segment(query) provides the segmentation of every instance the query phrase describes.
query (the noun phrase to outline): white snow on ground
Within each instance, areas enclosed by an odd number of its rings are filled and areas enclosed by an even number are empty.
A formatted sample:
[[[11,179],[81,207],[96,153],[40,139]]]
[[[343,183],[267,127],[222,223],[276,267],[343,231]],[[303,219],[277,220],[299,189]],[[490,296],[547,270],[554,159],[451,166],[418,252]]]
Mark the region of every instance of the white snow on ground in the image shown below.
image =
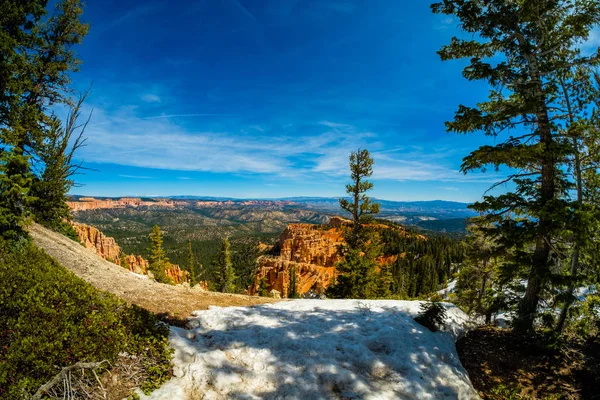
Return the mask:
[[[457,280],[453,280],[449,282],[448,281],[448,286],[436,292],[440,295],[445,299],[448,298],[449,294],[455,292],[455,288],[457,283]]]
[[[174,350],[174,378],[150,395],[149,399],[303,399],[468,399],[479,398],[457,356],[455,341],[466,329],[467,315],[454,306],[448,303],[447,331],[433,333],[413,320],[420,310],[418,301],[295,300],[250,308],[240,307],[212,307],[208,310],[195,312],[190,324],[195,328],[188,330],[172,327],[170,341]]]

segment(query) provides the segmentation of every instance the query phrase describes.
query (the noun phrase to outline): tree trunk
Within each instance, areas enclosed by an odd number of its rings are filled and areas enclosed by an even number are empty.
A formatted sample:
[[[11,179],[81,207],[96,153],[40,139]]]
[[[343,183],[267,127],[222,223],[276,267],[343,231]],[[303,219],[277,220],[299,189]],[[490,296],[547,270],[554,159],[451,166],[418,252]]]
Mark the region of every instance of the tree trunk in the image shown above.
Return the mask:
[[[358,176],[355,181],[355,188],[353,202],[353,231],[352,235],[353,239],[353,246],[357,246],[358,242],[358,232],[360,228],[359,214],[359,210],[360,204],[359,206],[360,190],[360,179]]]
[[[579,151],[579,144],[576,137],[572,138],[575,155],[575,164],[574,169],[576,181],[577,197],[577,204],[579,207],[583,204],[582,175],[581,157]],[[573,283],[571,282],[567,290],[568,296],[563,305],[556,328],[557,333],[561,333],[564,327],[568,313],[568,311],[573,302],[573,295],[575,288]],[[581,239],[576,233],[573,253],[571,263],[571,276],[572,278],[576,276],[579,268],[579,262]],[[561,84],[565,98],[568,112],[570,125],[574,124],[574,119],[569,95],[565,85],[564,80],[561,79]],[[579,227],[579,221],[575,220],[575,225],[578,230]]]
[[[552,216],[548,215],[546,210],[540,214],[534,252],[525,295],[521,301],[514,327],[517,332],[524,333],[532,331],[541,292],[550,272],[549,257],[551,249],[550,244],[552,237],[553,223]],[[529,65],[534,86],[534,94],[537,106],[536,114],[540,142],[543,146],[543,153],[541,159],[541,176],[540,203],[541,208],[548,206],[555,196],[555,169],[554,144],[542,82],[535,58],[531,56]]]
[[[483,297],[486,287],[488,278],[487,273],[484,272],[482,279],[482,281],[480,291],[478,295],[477,304],[478,312],[482,312],[483,311],[482,302]],[[488,260],[483,260],[483,270],[486,271],[487,269],[487,264]]]

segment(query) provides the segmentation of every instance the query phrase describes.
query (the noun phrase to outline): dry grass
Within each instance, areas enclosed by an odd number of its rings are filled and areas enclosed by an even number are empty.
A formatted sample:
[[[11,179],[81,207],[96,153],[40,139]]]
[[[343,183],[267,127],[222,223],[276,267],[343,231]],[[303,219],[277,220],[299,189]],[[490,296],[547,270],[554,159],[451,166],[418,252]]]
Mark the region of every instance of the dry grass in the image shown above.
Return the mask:
[[[261,297],[211,292],[179,285],[175,286],[158,283],[144,276],[137,275],[117,265],[104,260],[78,243],[36,224],[30,226],[29,231],[36,245],[66,268],[98,289],[111,293],[131,304],[135,304],[156,314],[165,320],[173,324],[183,324],[192,311],[206,309],[210,306],[252,306],[277,301],[273,299]]]

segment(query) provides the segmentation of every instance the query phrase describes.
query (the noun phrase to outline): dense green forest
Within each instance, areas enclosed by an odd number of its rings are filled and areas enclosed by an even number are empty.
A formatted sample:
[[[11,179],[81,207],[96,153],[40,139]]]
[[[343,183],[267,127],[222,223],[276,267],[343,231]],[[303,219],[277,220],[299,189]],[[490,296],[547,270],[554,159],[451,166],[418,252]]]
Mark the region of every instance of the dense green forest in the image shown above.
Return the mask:
[[[423,233],[405,228],[401,230],[395,229],[382,229],[379,233],[383,244],[383,255],[399,255],[398,259],[394,262],[388,272],[392,278],[388,290],[391,295],[403,298],[413,298],[435,292],[447,286],[448,282],[458,270],[464,258],[464,245],[460,239],[450,237],[437,233],[429,232],[423,237]]]

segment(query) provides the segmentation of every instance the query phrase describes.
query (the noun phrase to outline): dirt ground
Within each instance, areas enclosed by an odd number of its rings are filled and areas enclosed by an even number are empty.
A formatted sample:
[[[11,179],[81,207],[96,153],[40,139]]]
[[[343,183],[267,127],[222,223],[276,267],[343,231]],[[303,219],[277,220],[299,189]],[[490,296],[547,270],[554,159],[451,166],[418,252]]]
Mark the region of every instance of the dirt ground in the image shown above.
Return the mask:
[[[483,399],[503,400],[508,399],[600,399],[600,341],[592,339],[564,344],[560,349],[545,346],[533,338],[516,335],[510,330],[491,327],[483,327],[470,332],[456,343],[461,362],[468,372],[473,385]]]
[[[175,324],[185,323],[186,318],[195,310],[201,310],[206,309],[210,306],[252,306],[277,301],[269,298],[212,292],[180,285],[176,286],[158,283],[145,276],[135,274],[115,264],[108,262],[76,242],[34,223],[28,228],[35,244],[56,260],[66,268],[98,289],[112,293],[131,304],[135,304],[158,315],[163,319]]]

